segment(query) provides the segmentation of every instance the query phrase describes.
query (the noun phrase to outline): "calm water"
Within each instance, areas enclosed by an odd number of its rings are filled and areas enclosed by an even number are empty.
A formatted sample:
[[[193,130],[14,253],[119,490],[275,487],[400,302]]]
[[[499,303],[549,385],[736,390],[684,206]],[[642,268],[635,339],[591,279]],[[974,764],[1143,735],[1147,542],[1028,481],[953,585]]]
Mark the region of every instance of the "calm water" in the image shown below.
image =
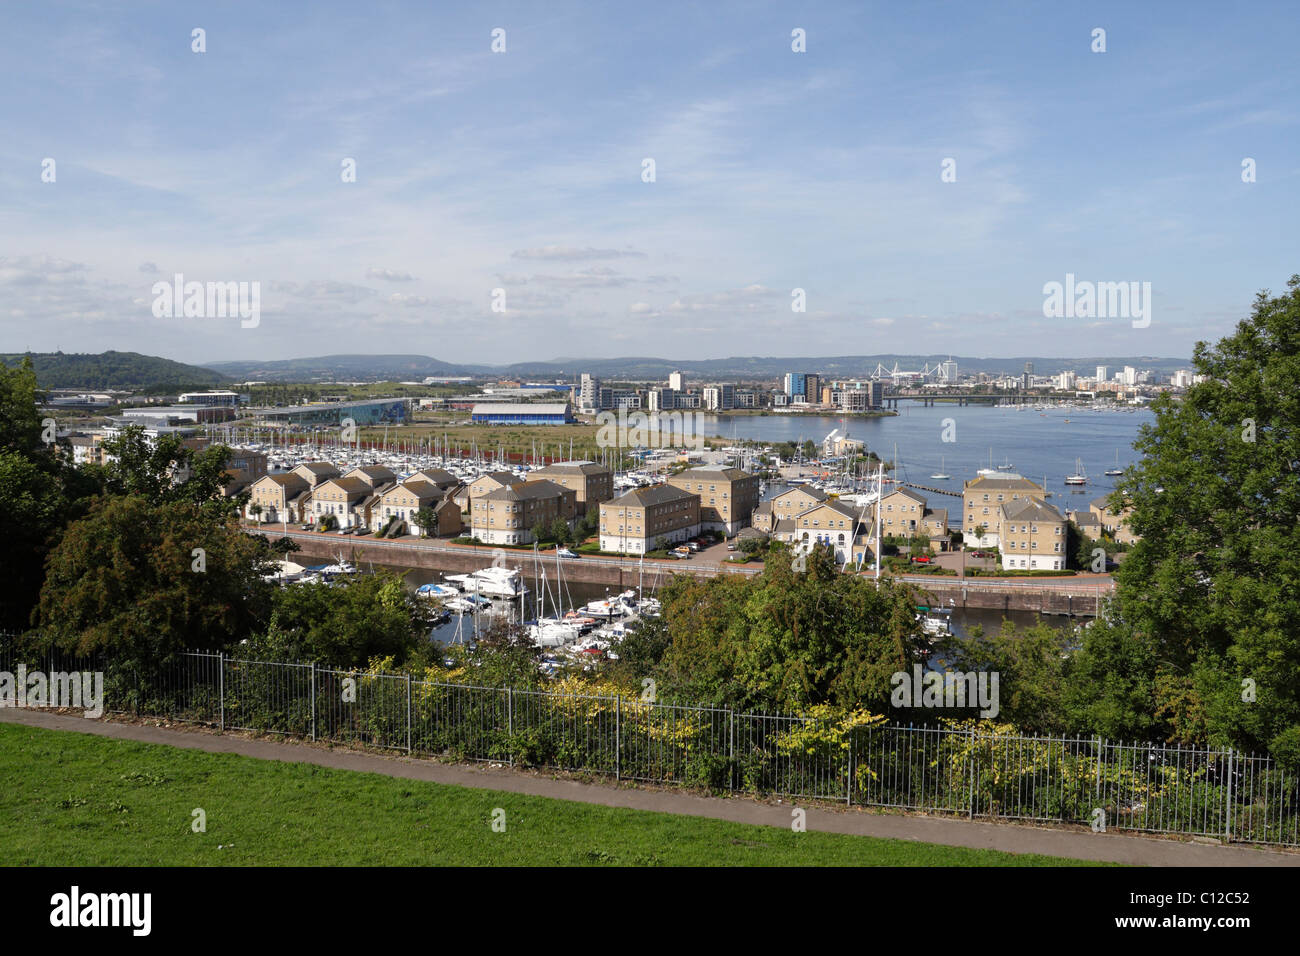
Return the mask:
[[[1137,455],[1131,446],[1141,425],[1155,420],[1150,410],[1114,411],[1051,408],[1043,410],[976,406],[925,406],[902,401],[899,416],[861,419],[795,415],[715,417],[706,422],[719,435],[767,442],[812,440],[818,444],[833,429],[845,430],[886,461],[894,462],[896,445],[899,479],[960,494],[963,481],[974,479],[978,469],[1000,465],[1011,463],[1011,470],[1046,486],[1053,495],[1052,503],[1064,510],[1078,507],[1113,490],[1115,478],[1104,476],[1106,470],[1135,463]],[[948,507],[954,523],[960,515],[960,497],[933,496],[931,507]],[[1090,482],[1080,489],[1063,485],[1063,478],[1074,472],[1079,458]],[[943,441],[945,419],[952,419],[952,442]],[[948,482],[929,478],[942,470],[953,477]]]

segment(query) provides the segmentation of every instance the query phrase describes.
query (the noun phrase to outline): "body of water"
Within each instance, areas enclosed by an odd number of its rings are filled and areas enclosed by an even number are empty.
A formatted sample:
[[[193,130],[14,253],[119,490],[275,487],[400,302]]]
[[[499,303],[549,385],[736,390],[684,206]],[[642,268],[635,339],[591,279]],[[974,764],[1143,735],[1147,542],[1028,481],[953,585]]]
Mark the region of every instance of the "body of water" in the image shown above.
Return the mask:
[[[1155,420],[1148,409],[1094,411],[1086,408],[1051,408],[936,405],[931,407],[903,401],[898,416],[856,419],[806,415],[718,416],[705,420],[709,430],[723,437],[770,442],[811,440],[818,444],[835,428],[865,442],[868,449],[891,464],[897,455],[897,479],[960,493],[964,481],[975,479],[978,469],[1010,464],[1010,471],[1045,485],[1060,510],[1086,508],[1089,501],[1113,491],[1116,478],[1104,475],[1104,471],[1128,466],[1138,459],[1132,445],[1141,426]],[[931,507],[948,507],[952,524],[960,520],[960,497],[932,496]],[[1085,487],[1064,486],[1063,479],[1075,472],[1078,460],[1089,480]],[[947,481],[929,478],[940,472],[953,476]]]

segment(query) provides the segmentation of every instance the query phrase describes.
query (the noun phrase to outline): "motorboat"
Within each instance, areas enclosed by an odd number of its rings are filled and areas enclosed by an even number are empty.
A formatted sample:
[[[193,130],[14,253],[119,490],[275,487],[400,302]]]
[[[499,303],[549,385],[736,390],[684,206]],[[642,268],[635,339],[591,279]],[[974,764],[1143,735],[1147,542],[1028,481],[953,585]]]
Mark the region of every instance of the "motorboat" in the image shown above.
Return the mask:
[[[461,594],[461,590],[453,585],[443,583],[439,584],[432,583],[423,585],[417,589],[416,593],[420,596],[429,598],[448,599],[455,598]]]
[[[1064,484],[1074,486],[1087,485],[1088,479],[1082,465],[1081,459],[1076,459],[1076,470],[1075,474],[1064,477]]]
[[[495,566],[490,566],[468,574],[445,575],[445,580],[454,583],[465,593],[512,599],[528,593],[528,589],[519,570]]]

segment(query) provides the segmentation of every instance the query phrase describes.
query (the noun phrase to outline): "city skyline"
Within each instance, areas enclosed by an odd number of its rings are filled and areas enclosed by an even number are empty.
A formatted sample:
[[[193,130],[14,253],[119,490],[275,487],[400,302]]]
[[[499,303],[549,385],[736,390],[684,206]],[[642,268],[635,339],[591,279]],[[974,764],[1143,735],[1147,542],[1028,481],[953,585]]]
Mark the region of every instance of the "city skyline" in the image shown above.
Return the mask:
[[[454,364],[506,364],[556,356],[929,353],[936,340],[956,352],[1011,355],[1036,338],[1075,355],[1183,354],[1232,330],[1261,288],[1280,289],[1295,268],[1283,241],[1300,189],[1294,155],[1296,72],[1257,65],[1289,63],[1290,9],[1273,5],[1252,18],[1219,20],[1207,10],[1132,10],[1102,3],[1084,12],[1011,7],[970,12],[940,4],[870,11],[843,4],[793,12],[773,5],[605,11],[564,4],[542,12],[509,3],[487,12],[319,5],[312,20],[239,2],[213,11],[73,5],[14,11],[0,49],[15,81],[5,86],[6,139],[0,150],[3,351],[135,351],[194,363],[366,352],[426,354]],[[155,285],[178,277],[203,283],[259,283],[260,320],[157,315]],[[1150,283],[1145,319],[1045,315],[1046,285],[1072,287],[1079,283]]]

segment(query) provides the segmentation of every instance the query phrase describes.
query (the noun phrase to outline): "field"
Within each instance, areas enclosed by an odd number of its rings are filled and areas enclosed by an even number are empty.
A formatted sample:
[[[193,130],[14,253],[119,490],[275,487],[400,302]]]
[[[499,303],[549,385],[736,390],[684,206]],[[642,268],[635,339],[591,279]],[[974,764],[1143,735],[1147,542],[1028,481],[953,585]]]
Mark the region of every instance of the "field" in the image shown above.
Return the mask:
[[[0,724],[0,775],[10,783],[0,793],[0,855],[9,866],[326,865],[919,865],[929,866],[1081,865],[1071,860],[737,824],[391,778],[386,776],[108,739],[76,733]],[[193,810],[203,809],[207,832],[192,832]],[[505,832],[493,832],[493,812],[504,810]]]

